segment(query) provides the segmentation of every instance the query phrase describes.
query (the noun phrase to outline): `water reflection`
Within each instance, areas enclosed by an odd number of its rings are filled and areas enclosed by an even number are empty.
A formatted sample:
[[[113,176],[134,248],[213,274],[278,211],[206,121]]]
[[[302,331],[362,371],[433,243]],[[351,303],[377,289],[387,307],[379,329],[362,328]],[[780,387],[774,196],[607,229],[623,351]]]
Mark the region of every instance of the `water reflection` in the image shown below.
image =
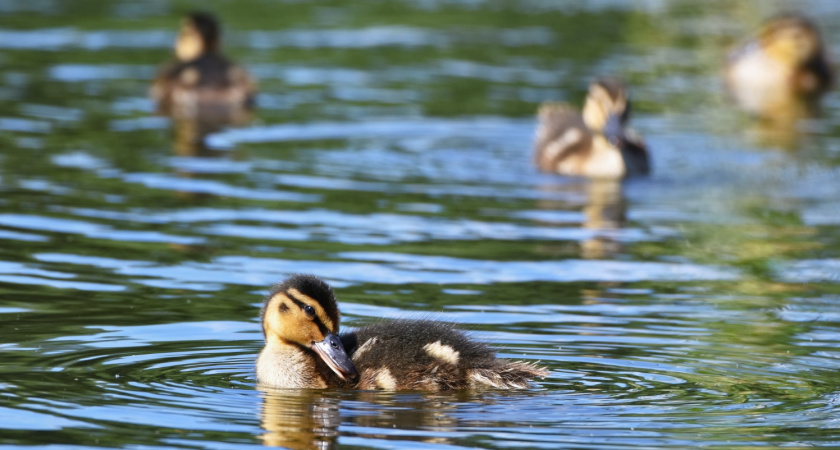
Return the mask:
[[[560,184],[551,184],[540,186],[542,192],[563,193],[565,198],[571,194],[575,197],[580,198],[583,204],[582,228],[593,232],[586,235],[580,242],[579,255],[585,259],[605,259],[619,254],[622,248],[619,231],[625,226],[627,214],[627,202],[624,195],[622,181],[615,179],[580,179],[572,182]],[[570,206],[567,202],[555,200],[540,200],[537,205],[543,210],[561,213],[569,210]],[[565,220],[575,220],[575,217],[566,215]],[[562,224],[558,221],[555,225]]]
[[[393,428],[398,429],[403,436],[410,436],[413,431],[421,431],[423,436],[410,439],[431,444],[452,444],[453,440],[447,435],[452,435],[461,423],[454,415],[463,407],[465,402],[473,402],[477,399],[475,393],[462,392],[448,393],[426,393],[402,394],[375,392],[361,392],[357,397],[361,402],[357,411],[361,413],[352,418],[352,427],[358,437],[379,439],[386,438],[394,434]]]
[[[328,449],[337,448],[338,428],[341,423],[338,399],[325,395],[324,391],[289,389],[275,389],[258,386],[263,400],[260,417],[260,423],[263,429],[262,440],[266,446],[296,449]]]
[[[232,151],[228,150],[224,151],[208,147],[206,143],[206,137],[210,134],[219,131],[232,123],[227,121],[215,121],[208,118],[200,117],[193,119],[183,119],[174,121],[173,136],[173,152],[176,156],[183,157],[202,157],[207,158],[227,156],[231,155]]]
[[[173,124],[173,140],[172,147],[173,153],[179,160],[173,160],[172,167],[178,181],[172,180],[174,194],[180,199],[194,201],[206,201],[222,194],[218,189],[196,189],[209,183],[223,183],[223,180],[212,180],[208,177],[218,178],[218,174],[208,173],[208,164],[222,169],[222,173],[230,168],[224,161],[233,161],[240,155],[236,148],[228,148],[223,150],[215,149],[207,145],[207,137],[233,124],[228,118],[211,117],[203,114],[199,114],[194,117],[185,117],[177,118]],[[209,164],[198,163],[194,158],[208,159],[217,161]]]
[[[792,99],[786,106],[770,116],[755,119],[745,127],[746,134],[751,142],[761,147],[776,148],[787,150],[796,150],[802,146],[803,139],[807,134],[808,122],[821,119],[822,115],[820,105],[813,99]]]
[[[410,393],[376,392],[372,391],[342,392],[315,390],[277,389],[259,387],[263,402],[260,414],[260,422],[264,432],[261,436],[263,445],[296,449],[330,449],[338,447],[339,425],[345,430],[344,435],[364,439],[387,439],[402,435],[402,439],[431,444],[453,444],[459,429],[470,421],[456,418],[472,408],[486,408],[495,404],[492,394],[485,396],[478,392]]]
[[[584,228],[602,231],[581,243],[581,256],[586,259],[603,259],[617,255],[621,250],[621,244],[610,232],[623,228],[626,220],[627,208],[627,203],[623,193],[623,186],[621,181],[615,180],[598,179],[587,182],[587,204],[584,210],[585,215]]]

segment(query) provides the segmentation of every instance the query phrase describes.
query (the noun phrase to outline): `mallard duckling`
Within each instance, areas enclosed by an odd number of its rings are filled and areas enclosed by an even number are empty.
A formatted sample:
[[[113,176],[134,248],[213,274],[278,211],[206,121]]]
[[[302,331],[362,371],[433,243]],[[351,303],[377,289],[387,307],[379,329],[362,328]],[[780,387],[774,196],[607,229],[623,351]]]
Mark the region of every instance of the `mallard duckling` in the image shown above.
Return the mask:
[[[231,116],[253,107],[255,94],[255,83],[245,70],[230,61],[221,53],[220,28],[218,21],[211,13],[195,12],[184,17],[175,45],[176,60],[160,71],[151,89],[151,94],[161,112],[183,118],[201,116],[212,118],[233,120]]]
[[[770,19],[761,27],[756,36],[741,44],[729,53],[726,64],[725,75],[727,87],[740,107],[754,115],[763,117],[789,116],[788,109],[797,108],[796,101],[813,100],[832,86],[833,74],[818,28],[810,20],[798,15],[787,14]]]
[[[598,79],[591,84],[583,109],[583,113],[579,114],[567,105],[553,102],[542,103],[538,112],[538,126],[535,147],[535,164],[543,171],[568,175],[598,178],[620,178],[633,175],[647,174],[650,170],[647,150],[642,141],[626,127],[630,111],[630,104],[624,84],[617,79]]]
[[[346,387],[369,390],[430,390],[435,391],[484,387],[505,388],[525,388],[534,377],[545,377],[549,371],[532,363],[497,359],[493,350],[481,343],[472,340],[449,324],[427,320],[410,320],[404,319],[383,321],[338,336],[340,316],[334,292],[327,283],[312,275],[294,275],[272,289],[263,306],[261,316],[266,343],[257,360],[256,367],[257,381],[263,385],[284,388],[313,388]]]

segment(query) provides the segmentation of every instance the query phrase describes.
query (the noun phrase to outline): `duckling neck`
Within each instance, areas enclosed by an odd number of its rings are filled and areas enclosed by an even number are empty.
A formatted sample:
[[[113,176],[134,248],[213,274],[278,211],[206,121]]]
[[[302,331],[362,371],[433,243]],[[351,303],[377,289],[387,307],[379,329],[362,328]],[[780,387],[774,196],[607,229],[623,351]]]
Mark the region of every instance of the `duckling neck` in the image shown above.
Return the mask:
[[[257,381],[263,385],[281,388],[325,388],[329,385],[319,371],[318,358],[312,351],[295,344],[279,340],[269,340],[257,359],[256,368]]]

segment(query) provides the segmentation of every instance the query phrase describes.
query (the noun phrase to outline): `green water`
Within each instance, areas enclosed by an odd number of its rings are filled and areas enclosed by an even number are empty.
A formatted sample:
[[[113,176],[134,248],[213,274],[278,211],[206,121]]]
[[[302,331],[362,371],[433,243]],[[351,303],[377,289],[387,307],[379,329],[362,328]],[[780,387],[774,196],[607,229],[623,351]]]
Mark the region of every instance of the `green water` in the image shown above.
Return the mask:
[[[774,12],[795,8],[818,19],[832,53],[840,56],[840,9],[831,2],[592,2],[443,0],[340,2],[22,1],[0,0],[0,355],[0,447],[239,448],[274,445],[296,448],[684,448],[698,446],[731,448],[840,446],[840,168],[840,99],[835,91],[825,97],[821,116],[787,127],[761,125],[735,111],[722,91],[719,66],[729,46]],[[276,392],[256,389],[252,365],[262,344],[257,308],[269,286],[293,272],[316,273],[335,286],[346,327],[375,318],[427,315],[461,324],[476,338],[494,343],[503,357],[542,361],[552,375],[529,390],[445,394],[332,391]],[[654,171],[650,177],[611,184],[540,174],[530,165],[535,109],[545,98],[580,104],[591,77],[618,73],[629,82],[634,105],[633,125],[651,148]],[[191,128],[154,115],[146,92],[157,67],[168,58],[180,14],[199,6],[213,10],[225,21],[226,51],[259,78],[259,109],[253,123],[209,135],[210,149],[185,138]]]

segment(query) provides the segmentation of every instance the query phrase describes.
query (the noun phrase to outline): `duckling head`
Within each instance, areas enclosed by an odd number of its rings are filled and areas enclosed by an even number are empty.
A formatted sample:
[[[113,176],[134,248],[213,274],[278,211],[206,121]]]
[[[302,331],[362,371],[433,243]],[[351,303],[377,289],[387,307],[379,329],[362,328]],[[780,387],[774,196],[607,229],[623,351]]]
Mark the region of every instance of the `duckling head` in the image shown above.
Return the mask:
[[[338,310],[334,292],[329,285],[315,276],[295,274],[272,289],[261,310],[261,321],[267,345],[297,346],[314,351],[342,380],[354,380],[359,376],[356,369],[346,352],[338,336],[340,315]]]
[[[823,44],[819,31],[814,23],[804,17],[793,14],[786,14],[768,20],[759,31],[758,40],[767,53],[779,61],[791,67],[799,67],[805,65],[822,56],[823,52]]]
[[[623,139],[623,129],[629,117],[630,105],[626,89],[622,81],[612,78],[602,78],[591,83],[582,113],[585,124],[592,130],[603,134],[611,143],[615,144],[617,140]]]
[[[189,14],[183,19],[178,37],[175,44],[175,49],[176,57],[181,61],[191,61],[206,53],[211,52],[218,51],[220,44],[220,27],[218,22],[214,15],[204,12],[194,12]]]

